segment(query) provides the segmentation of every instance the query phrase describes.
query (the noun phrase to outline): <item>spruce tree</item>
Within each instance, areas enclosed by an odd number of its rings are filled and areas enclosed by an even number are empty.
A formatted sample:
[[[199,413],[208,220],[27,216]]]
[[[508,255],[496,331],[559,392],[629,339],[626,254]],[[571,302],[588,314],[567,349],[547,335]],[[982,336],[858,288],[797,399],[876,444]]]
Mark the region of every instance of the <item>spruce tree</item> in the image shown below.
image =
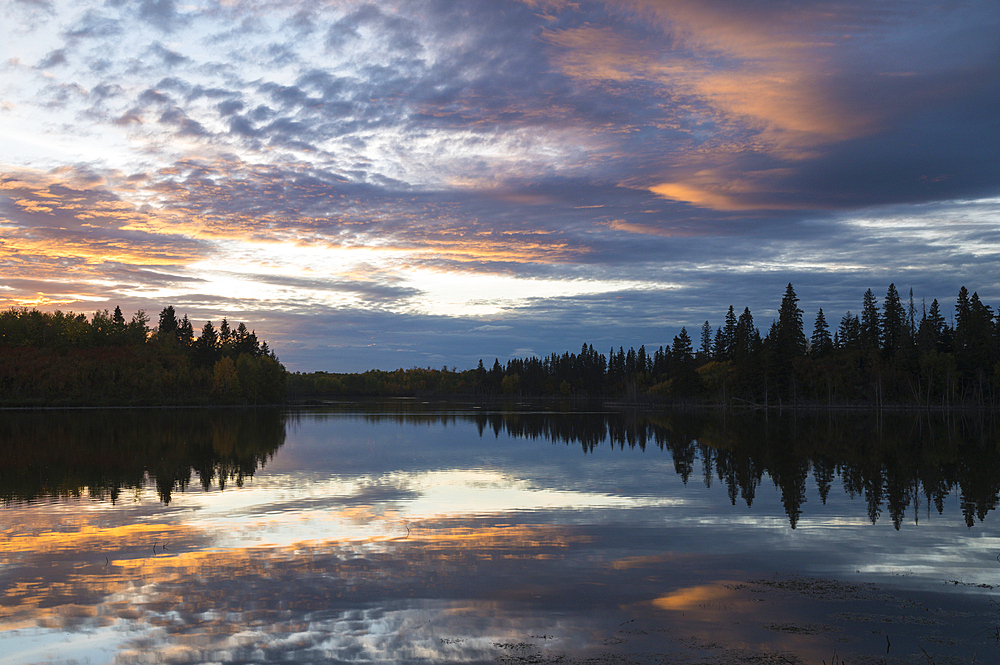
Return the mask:
[[[848,311],[842,319],[838,330],[839,344],[839,348],[850,350],[857,350],[861,348],[861,336],[860,332],[861,328],[859,318]]]
[[[759,333],[754,325],[753,317],[748,306],[740,316],[737,325],[733,346],[732,359],[738,363],[742,363],[759,350],[760,346],[760,338]]]
[[[807,346],[803,328],[802,311],[797,305],[798,299],[791,283],[789,283],[784,294],[780,308],[776,331],[776,350],[780,357],[790,358],[804,354]]]
[[[693,356],[691,338],[683,326],[679,335],[674,337],[672,349],[672,360],[684,363],[689,363],[693,360]]]
[[[189,346],[192,342],[194,338],[193,324],[190,321],[186,313],[178,324],[176,332],[177,339],[182,345]]]
[[[723,339],[725,344],[724,353],[724,359],[733,359],[737,334],[738,321],[732,305],[730,305],[725,318],[724,332]]]
[[[822,309],[820,308],[815,319],[814,330],[811,339],[811,351],[812,355],[819,357],[826,355],[833,349],[833,342],[830,336],[829,327]]]
[[[158,325],[158,332],[165,337],[175,335],[178,328],[178,322],[176,316],[175,310],[173,306],[167,306],[160,313]]]
[[[726,346],[724,328],[720,327],[716,329],[713,344],[713,359],[720,362],[727,360],[726,353]]]
[[[913,291],[912,286],[909,290],[909,302],[907,311],[909,334],[911,340],[915,339],[917,330],[915,317],[916,311],[914,303]]]
[[[961,353],[963,349],[967,346],[969,341],[968,336],[969,326],[971,319],[971,307],[969,295],[967,288],[963,285],[960,289],[955,308],[954,344],[956,353]]]
[[[866,351],[872,351],[881,349],[881,332],[879,308],[877,302],[877,298],[869,288],[864,295],[861,319],[860,341],[862,349]]]
[[[712,328],[709,321],[706,320],[701,327],[701,346],[699,350],[699,361],[706,362],[711,359],[712,337]]]
[[[686,399],[693,397],[700,391],[700,377],[694,367],[691,339],[685,328],[682,328],[678,336],[674,337],[671,355],[671,377],[673,381],[671,389],[675,397]]]
[[[938,300],[934,299],[929,309],[922,318],[918,330],[918,350],[922,354],[932,351],[946,351],[946,326],[944,318],[941,314]]]
[[[890,358],[895,356],[903,346],[908,336],[906,333],[908,326],[906,322],[906,313],[894,284],[889,284],[883,307],[882,326],[881,324],[883,349],[886,356]]]

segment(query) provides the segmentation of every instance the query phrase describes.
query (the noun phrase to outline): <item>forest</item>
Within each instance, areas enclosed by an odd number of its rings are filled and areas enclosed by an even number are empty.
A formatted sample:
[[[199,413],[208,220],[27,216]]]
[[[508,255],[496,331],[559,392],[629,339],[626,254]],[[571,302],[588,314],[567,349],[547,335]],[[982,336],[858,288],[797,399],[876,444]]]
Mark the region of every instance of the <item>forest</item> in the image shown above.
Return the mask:
[[[937,300],[916,307],[911,290],[906,303],[891,283],[882,302],[869,288],[863,296],[859,313],[846,312],[834,329],[820,308],[808,335],[796,292],[790,282],[782,297],[777,317],[762,335],[748,307],[740,313],[731,305],[718,328],[705,321],[698,331],[697,345],[686,328],[656,350],[612,348],[605,354],[584,343],[579,353],[563,352],[544,357],[518,358],[466,370],[418,368],[346,374],[322,372],[289,374],[289,395],[294,399],[355,396],[463,395],[483,399],[518,399],[540,397],[607,400],[634,403],[708,404],[759,407],[789,406],[858,407],[995,408],[1000,387],[1000,316],[963,286],[958,293],[951,325]]]
[[[10,406],[264,404],[285,402],[287,373],[272,350],[241,322],[234,329],[224,317],[217,331],[209,320],[197,338],[187,314],[179,319],[172,305],[162,309],[157,325],[151,328],[149,317],[140,309],[127,321],[118,306],[113,312],[97,311],[90,319],[80,314],[11,308],[0,312],[0,406]]]
[[[87,315],[12,308],[0,312],[0,406],[227,404],[256,405],[346,397],[432,396],[482,400],[549,398],[600,400],[633,404],[693,404],[762,407],[808,406],[855,407],[996,408],[1000,389],[1000,315],[963,286],[948,319],[937,300],[916,307],[911,290],[906,303],[892,283],[881,300],[869,289],[863,296],[858,314],[847,311],[834,328],[819,308],[809,335],[794,287],[788,283],[775,318],[763,335],[748,307],[740,313],[731,305],[716,328],[706,320],[697,331],[698,346],[686,328],[658,349],[613,347],[605,354],[584,343],[579,351],[479,363],[475,369],[419,368],[353,373],[287,373],[272,350],[241,322],[234,329],[225,318],[217,329],[209,320],[197,336],[187,315],[179,318],[173,306],[163,307],[155,327],[141,309],[127,321],[119,308]]]

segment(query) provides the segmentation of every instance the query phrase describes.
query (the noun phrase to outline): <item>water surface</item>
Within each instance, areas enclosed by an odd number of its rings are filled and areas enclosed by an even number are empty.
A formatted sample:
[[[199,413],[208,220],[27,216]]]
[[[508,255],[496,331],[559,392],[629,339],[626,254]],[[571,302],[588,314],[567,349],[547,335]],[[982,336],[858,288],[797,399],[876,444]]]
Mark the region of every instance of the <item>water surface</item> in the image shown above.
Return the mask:
[[[997,432],[988,417],[950,415],[627,413],[580,408],[545,412],[522,407],[490,409],[405,402],[345,404],[294,412],[183,410],[5,412],[0,428],[0,660],[13,663],[520,662],[817,663],[994,662],[1000,658],[996,593],[1000,539],[996,526],[1000,465]]]

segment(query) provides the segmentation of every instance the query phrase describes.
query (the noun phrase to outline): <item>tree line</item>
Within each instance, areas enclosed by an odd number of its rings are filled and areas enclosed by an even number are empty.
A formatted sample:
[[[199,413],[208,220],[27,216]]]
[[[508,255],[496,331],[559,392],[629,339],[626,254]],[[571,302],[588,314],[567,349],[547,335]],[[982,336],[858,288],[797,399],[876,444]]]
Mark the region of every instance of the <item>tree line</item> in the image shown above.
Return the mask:
[[[133,405],[152,404],[263,404],[284,402],[286,394],[286,371],[272,350],[241,322],[234,329],[224,317],[217,330],[211,321],[206,322],[197,337],[188,315],[179,318],[173,305],[162,308],[157,324],[151,327],[148,315],[140,309],[127,321],[120,308],[97,311],[90,318],[83,314],[11,308],[0,312],[0,406],[99,404]]]
[[[859,313],[846,312],[832,331],[823,309],[818,310],[809,336],[793,285],[789,283],[782,297],[777,316],[762,335],[748,307],[740,313],[731,305],[717,328],[707,321],[699,328],[697,347],[686,327],[667,344],[656,349],[612,347],[606,355],[585,343],[579,352],[517,358],[467,370],[419,368],[347,374],[320,372],[289,375],[291,397],[332,396],[463,395],[491,399],[556,396],[570,398],[762,406],[808,405],[825,406],[853,406],[996,407],[1000,383],[1000,317],[974,293],[962,286],[956,300],[952,325],[937,300],[915,306],[911,289],[906,303],[892,283],[881,301],[869,288],[863,296]]]

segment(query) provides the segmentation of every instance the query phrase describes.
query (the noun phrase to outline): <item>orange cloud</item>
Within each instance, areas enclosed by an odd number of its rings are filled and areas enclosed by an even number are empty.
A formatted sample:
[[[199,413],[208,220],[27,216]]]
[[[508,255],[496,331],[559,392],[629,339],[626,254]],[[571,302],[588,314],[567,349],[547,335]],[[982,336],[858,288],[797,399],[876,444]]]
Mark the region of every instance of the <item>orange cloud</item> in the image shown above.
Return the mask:
[[[0,258],[22,260],[69,259],[91,264],[114,262],[135,265],[162,265],[184,263],[198,259],[200,253],[185,235],[151,221],[157,214],[122,199],[107,188],[104,181],[71,173],[64,169],[52,173],[22,172],[7,178],[0,185],[0,227],[3,231]],[[129,233],[135,230],[157,226],[158,233]],[[4,212],[3,199],[9,201]]]
[[[830,91],[829,80],[838,73],[830,58],[834,45],[825,33],[832,29],[830,17],[815,10],[741,11],[739,3],[722,6],[704,2],[637,0],[607,3],[628,14],[638,15],[662,31],[662,41],[636,36],[618,28],[589,26],[545,32],[544,39],[554,46],[552,61],[567,75],[599,85],[643,81],[658,85],[676,111],[663,117],[665,126],[677,125],[684,116],[711,120],[710,137],[664,156],[664,168],[674,174],[666,182],[641,185],[662,196],[717,210],[764,209],[768,196],[751,203],[746,196],[734,196],[732,180],[719,171],[736,153],[757,152],[793,162],[816,156],[824,145],[869,134],[877,127],[880,119]],[[765,179],[760,176],[737,184],[749,193],[768,194]]]
[[[767,209],[771,210],[795,208],[792,204],[774,202],[776,193],[769,179],[788,173],[787,170],[774,170],[759,174],[749,173],[732,175],[714,170],[708,170],[692,175],[687,182],[670,182],[654,185],[648,189],[653,193],[664,198],[689,203],[696,206],[723,211],[743,211]]]
[[[720,210],[742,210],[750,207],[741,204],[728,195],[689,184],[681,183],[664,183],[649,188],[653,193],[669,199],[690,203],[700,207],[705,207]]]
[[[664,228],[641,224],[631,223],[624,220],[615,220],[608,223],[608,227],[614,230],[644,235],[651,235],[663,237],[696,237],[709,235],[709,231],[684,227],[679,228],[675,227]]]

